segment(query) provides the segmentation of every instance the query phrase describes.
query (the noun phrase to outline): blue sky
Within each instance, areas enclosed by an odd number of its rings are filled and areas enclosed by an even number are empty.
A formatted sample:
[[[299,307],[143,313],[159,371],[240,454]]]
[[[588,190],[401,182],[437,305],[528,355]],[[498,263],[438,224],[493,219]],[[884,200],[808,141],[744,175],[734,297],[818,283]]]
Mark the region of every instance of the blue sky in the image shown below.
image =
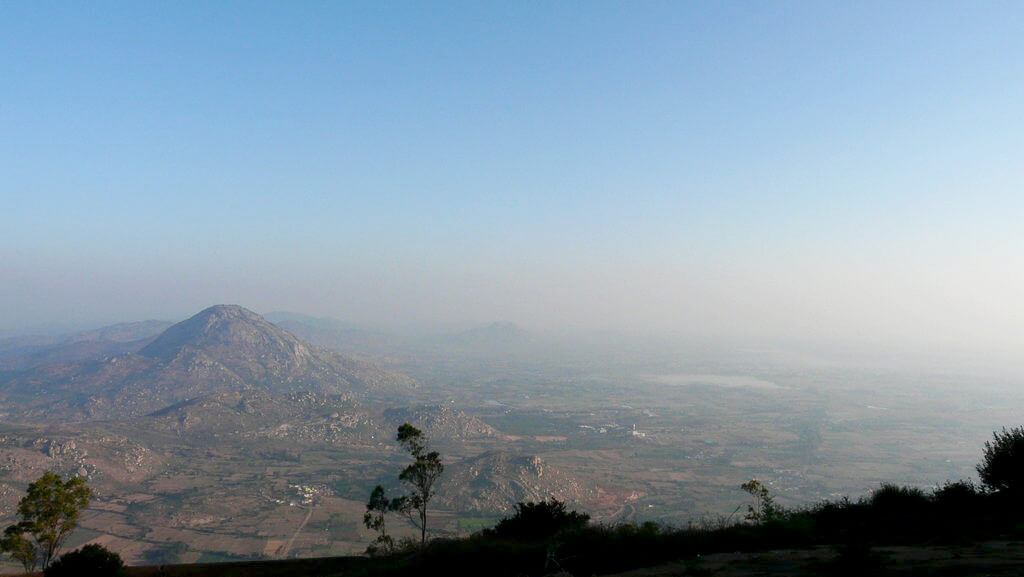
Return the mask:
[[[81,3],[7,2],[0,5],[0,179],[5,209],[0,217],[0,329],[64,321],[83,322],[183,317],[211,303],[236,302],[261,311],[289,309],[376,324],[510,320],[541,328],[605,329],[755,338],[1017,346],[1024,313],[1021,232],[1024,132],[1024,9],[1015,3],[886,2],[214,3]]]

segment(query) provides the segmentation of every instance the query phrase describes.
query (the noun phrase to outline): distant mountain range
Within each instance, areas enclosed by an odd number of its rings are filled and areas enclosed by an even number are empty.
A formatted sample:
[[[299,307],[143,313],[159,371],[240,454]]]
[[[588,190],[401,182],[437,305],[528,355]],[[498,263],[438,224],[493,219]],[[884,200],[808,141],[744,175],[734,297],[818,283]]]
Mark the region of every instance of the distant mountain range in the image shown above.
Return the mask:
[[[174,433],[180,437],[191,437],[199,441],[212,438],[231,439],[284,439],[296,445],[323,443],[350,445],[376,445],[393,443],[396,429],[403,423],[413,424],[431,438],[445,443],[496,439],[501,435],[482,421],[463,412],[446,406],[424,406],[383,410],[362,403],[352,395],[328,395],[306,392],[277,395],[258,390],[220,392],[189,399],[132,420],[132,425],[150,430]]]
[[[321,346],[341,350],[354,350],[387,354],[442,349],[466,352],[503,351],[536,344],[538,340],[535,335],[508,321],[496,321],[489,324],[458,331],[439,332],[416,336],[393,334],[330,318],[318,317],[291,312],[275,312],[265,315],[266,319],[298,336]]]
[[[466,330],[415,337],[394,335],[338,321],[290,313],[259,314],[236,305],[216,305],[178,323],[151,321],[123,324],[57,337],[20,337],[0,340],[0,520],[11,520],[24,485],[47,471],[87,478],[104,508],[85,528],[122,538],[138,550],[158,551],[178,539],[195,551],[233,551],[269,555],[302,530],[300,507],[310,507],[305,518],[321,524],[303,533],[343,544],[343,551],[362,550],[368,537],[358,528],[367,495],[378,482],[398,492],[398,474],[410,459],[395,440],[396,430],[405,422],[421,429],[447,465],[433,505],[457,515],[490,516],[508,513],[517,502],[552,498],[604,510],[622,502],[594,479],[561,468],[534,452],[545,445],[501,432],[486,421],[500,414],[496,423],[518,423],[509,406],[488,403],[489,393],[466,377],[466,368],[498,366],[517,355],[534,361],[548,343],[511,323],[499,322]],[[400,367],[423,378],[424,386],[413,378],[383,367]],[[252,538],[255,530],[268,540]]]
[[[530,339],[530,335],[520,327],[514,323],[506,321],[497,321],[488,325],[474,328],[456,334],[452,337],[452,341],[463,342],[469,342],[481,344],[496,344],[519,343]]]
[[[58,336],[25,336],[0,339],[0,371],[22,370],[46,364],[90,359],[116,355],[137,351],[174,323],[165,321],[150,320],[138,322],[122,323],[98,329]]]
[[[392,354],[403,347],[403,341],[401,337],[377,330],[331,318],[317,317],[291,312],[275,312],[264,315],[265,319],[286,330],[304,340],[322,347],[341,351],[367,353],[382,355]]]
[[[99,358],[53,362],[0,375],[0,393],[5,404],[18,405],[23,416],[31,420],[48,420],[59,415],[61,419],[89,420],[142,415],[188,399],[224,391],[261,390],[274,394],[308,391],[331,395],[376,393],[407,390],[416,386],[415,380],[398,373],[383,370],[372,364],[309,344],[251,311],[237,305],[217,305],[204,310],[190,318],[167,328],[135,352],[125,352]],[[112,328],[104,334],[124,335],[131,331]]]

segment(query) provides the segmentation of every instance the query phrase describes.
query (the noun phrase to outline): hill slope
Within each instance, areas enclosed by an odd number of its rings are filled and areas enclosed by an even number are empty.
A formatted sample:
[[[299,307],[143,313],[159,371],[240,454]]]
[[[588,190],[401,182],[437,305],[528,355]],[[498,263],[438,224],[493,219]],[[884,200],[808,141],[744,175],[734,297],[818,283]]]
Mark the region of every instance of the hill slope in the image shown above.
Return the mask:
[[[13,337],[0,340],[0,371],[18,371],[53,363],[78,361],[136,352],[170,326],[169,322],[151,320],[131,323],[124,323],[108,326],[93,330],[52,337]]]
[[[331,395],[400,391],[416,386],[414,380],[401,374],[385,371],[371,364],[308,344],[243,307],[232,305],[217,305],[204,310],[190,318],[170,327],[137,352],[99,359],[45,365],[9,376],[0,386],[7,403],[19,405],[24,419],[34,420],[101,419],[142,415],[190,398],[219,392],[256,389],[278,394],[308,391]]]
[[[553,498],[572,504],[586,504],[598,498],[600,490],[595,486],[549,465],[539,456],[520,455],[497,451],[493,451],[455,463],[447,467],[437,494],[440,502],[450,509],[490,514],[502,514],[510,512],[517,502],[540,501]]]

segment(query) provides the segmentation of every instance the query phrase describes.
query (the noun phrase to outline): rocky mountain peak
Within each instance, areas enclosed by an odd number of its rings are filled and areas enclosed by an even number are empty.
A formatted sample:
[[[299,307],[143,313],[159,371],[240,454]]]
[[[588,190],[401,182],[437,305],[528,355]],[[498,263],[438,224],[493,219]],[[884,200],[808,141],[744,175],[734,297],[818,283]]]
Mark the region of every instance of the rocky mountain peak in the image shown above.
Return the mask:
[[[279,395],[307,391],[330,395],[365,394],[386,390],[397,394],[417,384],[407,376],[382,370],[372,364],[306,343],[255,313],[238,305],[218,305],[206,309],[170,327],[136,353],[65,363],[45,365],[17,374],[6,382],[0,381],[0,391],[26,399],[41,412],[26,418],[93,419],[110,418],[111,414],[138,416],[184,400],[225,391],[260,390]]]
[[[192,317],[172,326],[140,351],[142,355],[169,363],[186,351],[200,351],[217,360],[270,359],[287,364],[301,364],[302,357],[309,357],[308,348],[291,334],[270,323],[254,312],[238,305],[216,305],[203,310]]]

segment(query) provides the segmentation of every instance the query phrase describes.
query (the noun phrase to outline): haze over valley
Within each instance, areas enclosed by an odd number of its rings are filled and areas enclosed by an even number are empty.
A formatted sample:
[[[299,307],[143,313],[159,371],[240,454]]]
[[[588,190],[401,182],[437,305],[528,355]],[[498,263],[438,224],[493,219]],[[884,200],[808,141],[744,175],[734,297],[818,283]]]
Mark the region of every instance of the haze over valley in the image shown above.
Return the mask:
[[[0,530],[16,522],[18,502],[46,471],[84,479],[95,495],[65,549],[98,542],[134,565],[362,554],[370,543],[472,535],[497,524],[519,504],[553,499],[592,518],[592,553],[636,528],[660,547],[677,538],[699,553],[683,526],[786,536],[745,513],[752,497],[776,499],[806,544],[821,545],[814,506],[827,501],[856,517],[861,497],[890,482],[907,489],[952,487],[970,495],[976,525],[1017,527],[997,489],[945,482],[979,479],[978,458],[995,431],[1020,425],[1024,407],[1024,233],[1024,7],[1011,3],[870,3],[628,2],[60,3],[0,2]],[[411,459],[440,475],[417,533],[402,473]],[[983,537],[1024,543],[1019,533],[992,531]],[[477,546],[478,541],[438,541],[440,547]]]
[[[3,342],[4,373],[0,373],[0,514],[11,519],[23,485],[49,470],[86,477],[97,496],[74,539],[98,541],[116,549],[131,563],[321,556],[360,553],[373,536],[360,522],[367,493],[378,483],[394,485],[392,470],[401,459],[393,432],[406,421],[422,429],[444,456],[447,468],[436,503],[436,535],[468,534],[508,514],[515,503],[557,498],[606,522],[658,522],[679,525],[709,516],[730,515],[744,499],[738,485],[751,478],[764,479],[787,506],[867,492],[886,481],[930,488],[945,479],[971,478],[981,443],[1003,422],[1012,422],[1024,399],[984,381],[971,382],[973,394],[963,395],[964,380],[948,376],[805,361],[750,350],[689,352],[647,345],[641,355],[606,342],[570,343],[502,322],[435,334],[402,335],[296,313],[268,313],[265,317],[237,305],[216,305],[178,323],[143,321],[55,337],[10,337]]]

